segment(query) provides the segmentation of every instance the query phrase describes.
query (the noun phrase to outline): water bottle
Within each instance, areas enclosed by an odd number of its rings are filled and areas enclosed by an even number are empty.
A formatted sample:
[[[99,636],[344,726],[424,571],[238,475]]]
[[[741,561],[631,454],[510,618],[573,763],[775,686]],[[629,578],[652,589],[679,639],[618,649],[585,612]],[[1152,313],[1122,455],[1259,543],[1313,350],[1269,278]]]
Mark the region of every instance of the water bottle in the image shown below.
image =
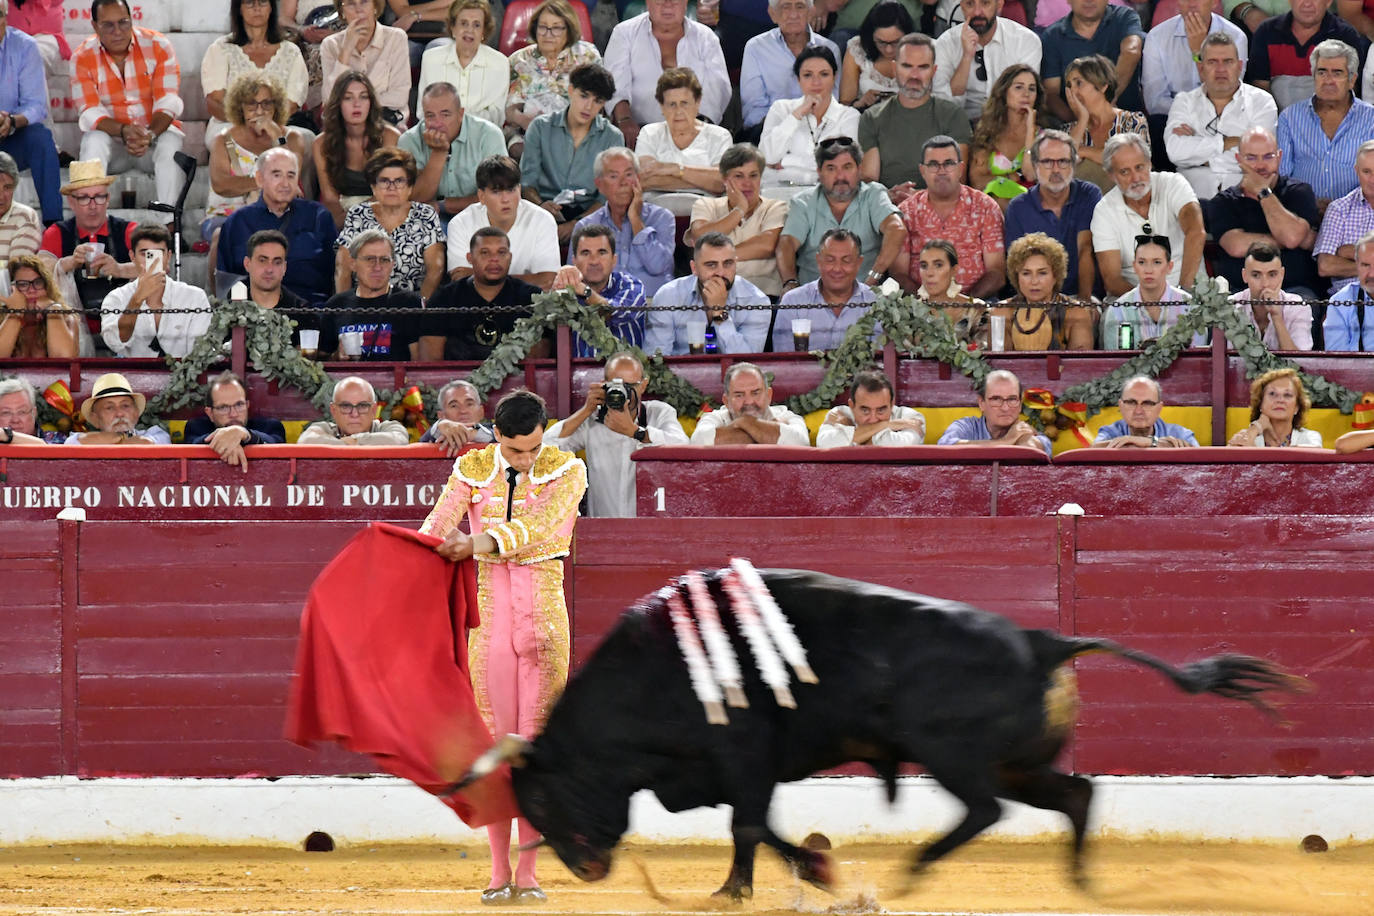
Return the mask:
[[[1135,344],[1134,335],[1134,329],[1132,325],[1128,323],[1122,323],[1118,330],[1118,349],[1123,350],[1129,350],[1134,349]]]

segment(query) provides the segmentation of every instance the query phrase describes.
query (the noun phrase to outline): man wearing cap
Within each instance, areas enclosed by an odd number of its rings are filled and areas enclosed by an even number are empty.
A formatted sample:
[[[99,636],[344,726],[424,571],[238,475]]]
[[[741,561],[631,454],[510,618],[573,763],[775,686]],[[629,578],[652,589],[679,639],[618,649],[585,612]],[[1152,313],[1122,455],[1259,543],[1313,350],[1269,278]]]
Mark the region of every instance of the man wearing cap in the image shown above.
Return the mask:
[[[108,214],[109,185],[115,180],[107,175],[102,160],[74,161],[69,168],[69,182],[61,188],[73,213],[72,218],[51,225],[44,231],[41,248],[54,259],[54,271],[59,282],[73,280],[83,307],[92,312],[97,311],[106,296],[127,280],[135,278],[139,271],[131,262],[132,236],[137,227],[135,223]]]
[[[8,1],[0,0],[0,149],[14,158],[20,169],[31,168],[45,223],[52,223],[62,219],[62,205],[58,190],[60,171],[57,149],[51,131],[45,122],[49,119],[48,91],[44,75],[44,67],[37,40],[19,29],[8,27]]]
[[[171,444],[167,431],[156,425],[146,428],[137,428],[137,423],[146,406],[146,398],[133,390],[125,376],[117,373],[109,373],[97,378],[91,394],[82,405],[81,414],[91,432],[73,433],[66,441],[66,445],[80,444],[87,445]]]
[[[73,52],[71,63],[71,92],[82,134],[79,159],[110,163],[116,173],[136,168],[154,175],[158,200],[170,203],[178,196],[180,171],[173,156],[182,149],[183,137],[180,121],[175,120],[184,108],[180,94],[180,71],[173,47],[166,37],[153,30],[135,26],[127,0],[93,0],[91,11],[94,33]]]

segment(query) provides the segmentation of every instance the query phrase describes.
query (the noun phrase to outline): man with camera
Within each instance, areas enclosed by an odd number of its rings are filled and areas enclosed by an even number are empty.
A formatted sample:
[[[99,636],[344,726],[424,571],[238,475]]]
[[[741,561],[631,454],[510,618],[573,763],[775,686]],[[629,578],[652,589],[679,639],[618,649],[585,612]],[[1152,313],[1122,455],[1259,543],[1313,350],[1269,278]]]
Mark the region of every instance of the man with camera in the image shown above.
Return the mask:
[[[211,310],[205,289],[168,278],[166,270],[170,257],[171,238],[166,228],[156,225],[145,225],[136,229],[131,236],[132,260],[139,270],[136,279],[110,292],[101,304],[101,334],[106,345],[116,357],[152,357],[161,355],[184,358],[209,327]]]
[[[635,517],[635,477],[630,455],[645,445],[687,444],[687,437],[672,406],[660,401],[644,401],[643,395],[647,382],[643,365],[633,353],[624,350],[607,358],[604,370],[605,381],[591,383],[586,401],[580,409],[548,430],[546,442],[566,452],[584,451],[588,470],[588,514],[592,517]]]

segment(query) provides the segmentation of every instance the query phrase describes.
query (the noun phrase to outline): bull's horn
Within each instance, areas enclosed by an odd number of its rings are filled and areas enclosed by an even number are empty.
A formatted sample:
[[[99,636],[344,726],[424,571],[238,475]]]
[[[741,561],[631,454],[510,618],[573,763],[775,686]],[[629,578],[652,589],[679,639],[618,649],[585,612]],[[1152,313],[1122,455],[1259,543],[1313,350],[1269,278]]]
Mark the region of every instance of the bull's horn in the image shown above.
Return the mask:
[[[525,756],[531,746],[527,740],[517,734],[508,734],[497,740],[491,749],[475,760],[465,775],[448,790],[450,794],[466,787],[474,782],[491,774],[503,763],[508,763],[513,767],[522,767],[525,763]]]
[[[532,841],[522,844],[518,846],[518,851],[522,852],[536,849],[542,846],[548,845],[548,841],[545,837],[542,836]]]

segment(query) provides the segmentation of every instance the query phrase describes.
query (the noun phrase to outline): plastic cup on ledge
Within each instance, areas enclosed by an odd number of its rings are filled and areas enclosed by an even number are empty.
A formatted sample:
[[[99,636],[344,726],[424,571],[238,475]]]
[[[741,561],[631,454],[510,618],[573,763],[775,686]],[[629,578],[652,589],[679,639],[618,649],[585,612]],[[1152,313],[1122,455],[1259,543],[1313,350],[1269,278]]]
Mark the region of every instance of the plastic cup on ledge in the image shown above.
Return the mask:
[[[687,326],[687,334],[689,353],[694,354],[701,354],[705,352],[705,338],[707,325],[706,321],[688,321]]]
[[[994,316],[990,316],[990,350],[993,352],[1003,352],[1005,349],[1005,328],[1006,320],[1005,316]]]
[[[361,355],[362,349],[363,335],[361,331],[353,331],[339,334],[339,343],[342,353],[346,356],[357,357]]]
[[[300,345],[299,349],[302,355],[306,358],[313,358],[317,356],[320,332],[316,330],[300,329],[299,334]]]
[[[793,347],[795,352],[807,352],[810,348],[811,319],[792,319],[791,328],[793,339]]]

